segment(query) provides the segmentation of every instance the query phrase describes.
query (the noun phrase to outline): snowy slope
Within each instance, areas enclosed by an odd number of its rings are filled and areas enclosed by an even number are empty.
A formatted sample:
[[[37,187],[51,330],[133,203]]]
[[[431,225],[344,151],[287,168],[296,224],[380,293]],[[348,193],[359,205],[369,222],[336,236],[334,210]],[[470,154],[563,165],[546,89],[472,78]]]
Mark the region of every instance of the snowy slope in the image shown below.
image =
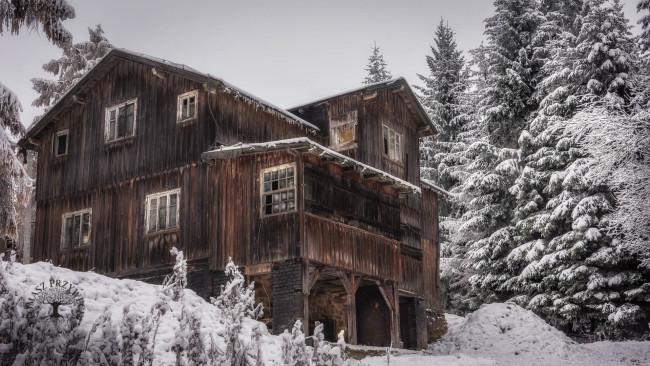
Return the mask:
[[[448,366],[457,365],[566,365],[583,366],[650,365],[650,342],[599,342],[588,344],[577,344],[560,331],[552,327],[532,312],[510,303],[503,304],[499,303],[486,305],[464,318],[447,314],[449,331],[440,342],[430,345],[429,350],[420,353],[397,351],[398,355],[392,356],[390,364],[398,366],[403,365],[413,366],[428,365]],[[373,357],[361,361],[359,365],[386,365],[386,357]]]
[[[134,280],[118,280],[90,272],[77,272],[62,268],[43,262],[26,265],[15,263],[9,275],[13,286],[19,286],[25,294],[31,293],[40,283],[48,281],[52,278],[69,282],[79,290],[85,301],[85,311],[82,324],[89,331],[94,321],[107,309],[111,310],[113,321],[117,323],[122,319],[124,307],[129,306],[131,311],[140,311],[147,314],[158,300],[161,287]],[[182,302],[169,301],[170,311],[163,316],[156,338],[154,349],[156,364],[167,365],[175,363],[175,355],[171,350],[179,324],[182,306],[186,306],[201,314],[202,323],[201,328],[204,334],[215,333],[219,336],[223,335],[224,329],[218,320],[214,306],[201,298],[195,292],[186,289]],[[265,363],[271,365],[280,363],[281,338],[270,334],[262,323],[245,318],[242,334],[249,340],[253,328],[262,325],[263,334],[261,340]],[[224,348],[223,338],[215,337],[220,348]]]

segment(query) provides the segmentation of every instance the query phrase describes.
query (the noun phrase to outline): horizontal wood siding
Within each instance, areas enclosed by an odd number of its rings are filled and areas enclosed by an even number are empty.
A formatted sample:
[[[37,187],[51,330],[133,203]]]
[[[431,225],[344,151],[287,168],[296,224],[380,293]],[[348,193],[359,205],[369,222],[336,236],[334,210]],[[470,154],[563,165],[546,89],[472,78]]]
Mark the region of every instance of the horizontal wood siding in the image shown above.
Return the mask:
[[[362,231],[349,226],[304,213],[305,231],[305,254],[307,258],[314,262],[332,266],[340,269],[370,276],[380,279],[399,280],[399,242],[388,239],[382,236]]]

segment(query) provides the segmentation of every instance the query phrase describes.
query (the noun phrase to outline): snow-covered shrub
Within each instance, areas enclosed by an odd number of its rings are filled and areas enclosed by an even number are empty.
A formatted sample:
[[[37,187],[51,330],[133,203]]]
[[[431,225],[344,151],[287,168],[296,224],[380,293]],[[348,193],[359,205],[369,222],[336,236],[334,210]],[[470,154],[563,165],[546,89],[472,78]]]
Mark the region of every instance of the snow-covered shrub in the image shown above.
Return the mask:
[[[212,298],[212,302],[216,307],[225,328],[225,350],[218,358],[230,365],[245,365],[248,347],[242,337],[242,323],[245,317],[257,319],[262,315],[263,309],[262,302],[255,306],[255,300],[254,283],[246,286],[244,277],[235,265],[230,258],[225,270],[225,274],[230,278],[226,285],[221,287],[221,293],[216,299]],[[214,355],[216,351],[211,351],[210,354]]]
[[[187,354],[188,362],[188,366],[194,366],[205,365],[208,360],[205,349],[204,341],[204,337],[201,331],[201,318],[200,314],[197,314],[196,311],[189,313],[188,324],[189,328],[188,349]]]
[[[84,354],[82,357],[82,363],[97,365],[117,366],[121,365],[121,357],[122,353],[119,341],[119,332],[116,326],[112,320],[112,314],[110,310],[106,310],[94,323],[88,335]],[[100,335],[97,331],[101,331]]]
[[[324,327],[322,323],[316,322],[316,326],[314,330],[313,339],[313,343],[312,364],[316,366],[339,366],[343,365],[345,361],[343,351],[345,348],[345,343],[343,335],[344,330],[340,332],[337,344],[333,346],[324,340],[323,327]]]
[[[310,365],[310,357],[308,353],[304,334],[302,330],[302,322],[297,319],[290,334],[286,329],[282,335],[281,335],[283,343],[282,344],[282,356],[283,364],[287,366],[306,366]]]
[[[178,251],[177,247],[173,247],[170,252],[175,258],[175,264],[173,268],[173,274],[166,277],[162,285],[164,293],[171,297],[173,301],[178,301],[182,298],[184,290],[187,285],[187,262],[184,258],[183,251]]]
[[[4,254],[0,254],[0,364],[4,365],[9,363],[19,354],[25,351],[27,344],[26,331],[27,325],[27,321],[25,313],[25,300],[10,283],[7,274],[11,271],[15,255],[12,250],[12,254],[8,262],[2,261]]]

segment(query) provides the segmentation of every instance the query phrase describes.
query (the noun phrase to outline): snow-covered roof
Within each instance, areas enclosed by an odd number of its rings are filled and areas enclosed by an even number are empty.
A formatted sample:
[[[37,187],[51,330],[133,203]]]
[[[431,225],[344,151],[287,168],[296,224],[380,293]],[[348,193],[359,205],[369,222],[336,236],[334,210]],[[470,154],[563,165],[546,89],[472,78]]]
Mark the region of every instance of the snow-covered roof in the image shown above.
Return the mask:
[[[451,197],[451,193],[442,188],[431,181],[426,179],[421,179],[421,182],[422,186],[437,192],[441,194],[446,196]]]
[[[225,92],[233,94],[236,99],[241,99],[254,106],[259,110],[269,113],[290,123],[297,124],[315,134],[321,130],[318,127],[288,111],[240,89],[220,78],[199,71],[188,66],[125,49],[118,48],[114,48],[107,53],[100,61],[72,86],[68,90],[43,116],[40,120],[33,124],[28,130],[25,137],[18,143],[22,146],[27,145],[29,139],[34,137],[44,129],[51,121],[53,117],[60,113],[63,108],[82,88],[88,81],[95,80],[95,76],[108,60],[118,57],[125,58],[137,61],[147,61],[172,70],[182,71],[209,85],[212,84],[221,88]]]
[[[283,150],[293,148],[306,148],[308,152],[334,160],[340,165],[345,166],[353,166],[357,172],[366,177],[370,176],[374,179],[383,182],[390,182],[399,189],[413,193],[421,193],[421,188],[404,180],[389,174],[379,169],[370,166],[323,146],[313,141],[306,137],[295,138],[258,143],[240,143],[229,146],[223,146],[210,151],[205,152],[200,156],[204,162],[211,162],[217,159],[232,158],[247,154]]]
[[[399,87],[403,87],[406,94],[413,104],[415,111],[421,118],[425,125],[430,129],[433,134],[437,134],[438,130],[435,123],[430,118],[421,104],[418,97],[417,97],[404,77],[398,77],[389,80],[365,85],[359,87],[318,99],[289,108],[286,110],[293,112],[299,112],[299,110],[305,108],[336,98],[349,94],[361,92],[366,93],[370,93],[381,90]],[[407,104],[412,103],[407,100]]]

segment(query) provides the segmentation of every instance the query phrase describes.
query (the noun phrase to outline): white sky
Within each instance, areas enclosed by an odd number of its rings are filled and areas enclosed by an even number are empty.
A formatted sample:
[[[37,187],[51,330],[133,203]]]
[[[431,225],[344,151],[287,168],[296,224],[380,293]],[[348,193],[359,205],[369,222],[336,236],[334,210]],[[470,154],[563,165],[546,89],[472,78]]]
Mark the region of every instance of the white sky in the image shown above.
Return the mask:
[[[302,0],[256,1],[140,0],[67,0],[75,9],[77,18],[63,22],[77,43],[88,39],[87,28],[100,23],[108,40],[116,46],[185,64],[200,71],[212,74],[272,103],[285,108],[359,86],[366,74],[364,70],[373,45],[376,41],[393,76],[404,76],[411,84],[419,84],[417,73],[428,74],[425,58],[430,52],[435,27],[443,17],[455,31],[459,47],[465,51],[478,46],[483,38],[483,20],[493,14],[492,0],[340,0],[314,1]],[[19,35],[3,34],[0,38],[0,80],[18,95],[23,105],[22,121],[27,126],[41,110],[30,105],[37,95],[32,89],[30,79],[34,77],[53,78],[40,67],[51,59],[60,57],[61,50],[50,44],[40,30],[22,29]],[[624,0],[626,13],[638,33],[636,0]]]

